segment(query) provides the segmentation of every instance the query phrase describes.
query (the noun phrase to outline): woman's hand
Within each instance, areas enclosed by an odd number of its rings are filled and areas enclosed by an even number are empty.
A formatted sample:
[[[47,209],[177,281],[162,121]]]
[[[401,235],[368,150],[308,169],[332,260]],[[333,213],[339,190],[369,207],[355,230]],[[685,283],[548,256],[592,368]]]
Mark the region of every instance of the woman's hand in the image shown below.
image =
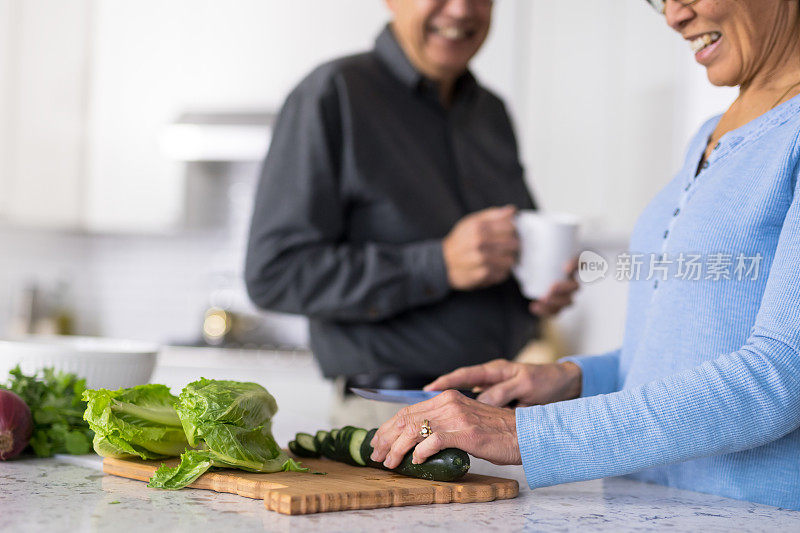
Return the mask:
[[[380,427],[371,442],[374,449],[371,458],[391,469],[398,466],[408,451],[414,447],[413,462],[419,464],[442,449],[458,448],[476,457],[484,459],[496,464],[522,464],[517,437],[515,414],[513,410],[493,407],[468,398],[454,390],[448,390],[429,400],[403,408],[395,416]],[[424,420],[428,420],[432,434],[426,438],[421,437],[420,430]]]
[[[478,401],[495,406],[504,406],[517,399],[519,406],[540,405],[580,397],[582,377],[581,368],[571,362],[548,364],[528,364],[511,362],[503,359],[498,359],[484,364],[460,368],[437,379],[424,388],[428,391],[462,388],[477,388],[483,391],[478,397]]]

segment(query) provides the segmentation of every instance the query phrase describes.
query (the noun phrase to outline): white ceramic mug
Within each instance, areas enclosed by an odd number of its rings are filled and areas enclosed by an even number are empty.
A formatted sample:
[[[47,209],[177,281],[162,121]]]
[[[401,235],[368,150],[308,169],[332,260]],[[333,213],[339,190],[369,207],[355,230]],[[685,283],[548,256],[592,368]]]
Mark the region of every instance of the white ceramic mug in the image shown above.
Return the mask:
[[[543,297],[554,283],[566,277],[564,266],[577,254],[579,219],[575,216],[563,213],[541,213],[531,210],[522,210],[516,215],[515,224],[520,242],[520,251],[519,260],[513,271],[524,296],[532,299]]]

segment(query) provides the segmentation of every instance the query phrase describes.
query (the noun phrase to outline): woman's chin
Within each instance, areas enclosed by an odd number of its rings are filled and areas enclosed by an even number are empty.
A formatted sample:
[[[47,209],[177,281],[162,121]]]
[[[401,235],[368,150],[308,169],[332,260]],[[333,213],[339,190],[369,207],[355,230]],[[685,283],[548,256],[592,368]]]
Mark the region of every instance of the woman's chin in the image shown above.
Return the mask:
[[[732,87],[740,85],[741,83],[737,76],[732,75],[728,72],[726,72],[719,68],[715,68],[715,66],[711,66],[706,68],[708,81],[713,85],[720,87],[727,86]]]

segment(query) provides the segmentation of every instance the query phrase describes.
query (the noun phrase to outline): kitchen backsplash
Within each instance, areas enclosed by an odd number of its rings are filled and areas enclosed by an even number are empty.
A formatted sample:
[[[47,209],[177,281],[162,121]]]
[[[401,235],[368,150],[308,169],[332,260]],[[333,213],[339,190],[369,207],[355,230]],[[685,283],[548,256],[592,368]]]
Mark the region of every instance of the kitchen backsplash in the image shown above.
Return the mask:
[[[21,289],[27,282],[36,281],[46,288],[54,286],[60,279],[70,282],[69,300],[76,317],[77,332],[174,343],[198,340],[204,310],[211,304],[228,304],[235,309],[255,311],[247,299],[241,275],[243,256],[243,240],[233,240],[226,231],[210,231],[171,237],[94,235],[0,228],[0,249],[5,250],[0,269],[0,302],[6,302],[0,312],[0,332],[5,333],[9,327],[13,305]],[[620,342],[624,323],[626,286],[610,277],[606,280],[583,286],[575,305],[559,318],[558,323],[570,351],[594,353],[613,348]],[[272,313],[263,313],[266,327],[277,339],[278,344],[307,345],[306,323],[302,318]],[[596,249],[608,257],[618,252],[619,245],[607,245]]]
[[[0,249],[5,250],[0,271],[0,301],[5,302],[0,315],[0,331],[6,332],[10,326],[14,307],[26,284],[35,283],[44,289],[51,289],[61,280],[69,282],[68,302],[75,316],[76,330],[80,333],[168,342],[199,340],[204,309],[223,298],[237,309],[254,310],[247,300],[240,274],[242,253],[232,249],[227,236],[213,233],[167,237],[103,236],[32,230],[0,229]],[[304,344],[306,340],[305,321],[298,318],[271,314],[268,318],[281,344]]]

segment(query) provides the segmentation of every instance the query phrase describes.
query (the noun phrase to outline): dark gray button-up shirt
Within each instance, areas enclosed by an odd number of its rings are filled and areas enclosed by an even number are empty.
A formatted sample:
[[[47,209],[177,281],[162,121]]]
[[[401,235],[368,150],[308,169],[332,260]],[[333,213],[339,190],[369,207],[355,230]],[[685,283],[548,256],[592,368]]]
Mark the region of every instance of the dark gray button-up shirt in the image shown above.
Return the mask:
[[[454,101],[448,110],[441,105],[435,86],[414,69],[387,26],[371,52],[335,60],[314,70],[289,96],[278,118],[258,188],[246,263],[246,284],[252,300],[262,308],[307,315],[310,319],[311,347],[326,376],[391,373],[413,376],[436,376],[464,365],[481,363],[499,357],[513,357],[533,334],[536,324],[513,278],[492,288],[462,292],[449,289],[442,251],[442,239],[463,216],[486,207],[514,204],[522,208],[534,207],[523,180],[514,134],[503,103],[466,73],[457,81]]]

